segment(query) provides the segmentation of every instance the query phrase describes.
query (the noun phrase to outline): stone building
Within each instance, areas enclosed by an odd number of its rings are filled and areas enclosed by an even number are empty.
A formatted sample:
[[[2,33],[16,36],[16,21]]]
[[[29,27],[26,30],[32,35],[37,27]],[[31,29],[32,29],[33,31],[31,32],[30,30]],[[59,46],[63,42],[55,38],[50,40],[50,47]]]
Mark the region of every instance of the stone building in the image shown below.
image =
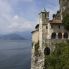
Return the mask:
[[[34,31],[32,31],[32,58],[31,65],[31,69],[44,69],[44,59],[45,55],[44,52],[46,48],[49,48],[51,53],[53,51],[55,47],[55,43],[57,43],[65,40],[66,38],[66,40],[69,39],[69,32],[65,29],[63,24],[62,21],[62,17],[64,16],[63,13],[67,14],[66,13],[68,14],[68,12],[64,12],[65,10],[69,8],[69,4],[66,2],[68,1],[68,3],[69,3],[69,2],[68,0],[64,0],[59,0],[60,8],[59,12],[58,10],[57,13],[53,15],[53,19],[51,20],[49,20],[49,11],[48,13],[45,9],[39,13],[39,24],[37,24]],[[67,4],[68,5],[65,5],[63,4]],[[62,8],[65,7],[65,9]]]

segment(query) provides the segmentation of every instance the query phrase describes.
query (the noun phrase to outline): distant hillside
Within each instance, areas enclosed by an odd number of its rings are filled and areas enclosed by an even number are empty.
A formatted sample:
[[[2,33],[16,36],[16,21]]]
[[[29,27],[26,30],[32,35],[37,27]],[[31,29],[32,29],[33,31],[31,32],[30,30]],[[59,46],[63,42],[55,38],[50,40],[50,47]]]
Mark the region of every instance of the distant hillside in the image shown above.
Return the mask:
[[[24,40],[26,39],[18,34],[12,33],[13,34],[8,34],[0,36],[0,40]]]
[[[24,39],[31,40],[32,38],[32,36],[31,31],[26,31],[22,32],[16,32],[8,34],[0,34],[0,40],[3,40],[1,39],[6,40],[26,40]]]
[[[16,32],[16,33],[25,38],[29,40],[33,39],[32,38],[32,36],[31,31],[26,31],[24,32]]]

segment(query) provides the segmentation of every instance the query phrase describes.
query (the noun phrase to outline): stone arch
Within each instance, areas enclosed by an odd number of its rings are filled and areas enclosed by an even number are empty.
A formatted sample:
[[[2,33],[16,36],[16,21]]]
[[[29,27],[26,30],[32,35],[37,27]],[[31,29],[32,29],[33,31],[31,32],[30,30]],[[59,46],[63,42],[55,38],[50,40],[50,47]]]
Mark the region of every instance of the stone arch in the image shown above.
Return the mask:
[[[63,36],[63,37],[67,39],[68,37],[68,33],[66,31]]]
[[[62,39],[62,33],[60,31],[58,34],[58,38],[61,39]]]
[[[51,36],[51,39],[56,39],[56,33],[54,31]]]
[[[50,53],[50,48],[48,47],[47,46],[44,50],[44,55],[49,55]]]

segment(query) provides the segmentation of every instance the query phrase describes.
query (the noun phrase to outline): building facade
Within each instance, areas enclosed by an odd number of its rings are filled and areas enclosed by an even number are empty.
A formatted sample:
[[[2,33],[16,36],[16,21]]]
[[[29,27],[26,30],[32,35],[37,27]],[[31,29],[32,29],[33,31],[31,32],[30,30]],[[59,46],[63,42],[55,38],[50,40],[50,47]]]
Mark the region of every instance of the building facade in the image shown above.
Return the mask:
[[[64,16],[63,13],[64,13],[68,14],[68,10],[67,12],[64,12],[65,10],[69,8],[69,4],[68,5],[67,2],[68,1],[68,4],[69,2],[68,0],[63,0],[59,0],[60,8],[59,12],[58,10],[57,13],[53,15],[53,19],[51,20],[49,20],[49,11],[48,13],[45,9],[39,13],[39,24],[37,24],[34,31],[32,31],[32,57],[31,61],[32,59],[31,64],[31,69],[44,69],[44,62],[45,58],[44,60],[45,55],[44,52],[46,49],[47,48],[49,48],[49,51],[52,52],[55,48],[55,43],[57,43],[65,40],[66,38],[66,40],[69,39],[69,32],[65,29],[63,24],[62,21],[62,17]],[[67,5],[64,6],[64,4],[67,4]],[[65,9],[62,8],[65,7]]]

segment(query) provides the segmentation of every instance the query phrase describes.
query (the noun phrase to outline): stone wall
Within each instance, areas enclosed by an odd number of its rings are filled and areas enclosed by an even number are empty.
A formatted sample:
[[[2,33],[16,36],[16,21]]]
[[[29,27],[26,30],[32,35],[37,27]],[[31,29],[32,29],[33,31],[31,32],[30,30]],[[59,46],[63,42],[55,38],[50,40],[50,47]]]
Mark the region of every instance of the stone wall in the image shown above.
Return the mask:
[[[32,43],[36,43],[34,44],[38,43],[39,39],[39,31],[35,31],[32,35]]]

